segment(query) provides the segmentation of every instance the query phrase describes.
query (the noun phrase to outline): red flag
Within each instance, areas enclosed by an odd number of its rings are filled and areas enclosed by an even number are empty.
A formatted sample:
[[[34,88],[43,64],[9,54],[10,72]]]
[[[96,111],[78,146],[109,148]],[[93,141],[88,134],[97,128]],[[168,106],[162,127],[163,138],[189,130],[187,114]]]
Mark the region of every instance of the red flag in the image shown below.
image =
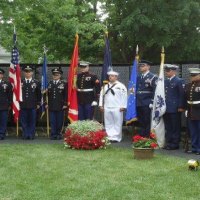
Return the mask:
[[[77,77],[78,59],[78,40],[79,38],[77,33],[76,37],[74,49],[71,61],[68,78],[68,104],[69,108],[68,115],[68,119],[71,121],[69,122],[77,121],[78,119],[78,110],[77,93],[76,83]]]
[[[12,85],[13,89],[13,99],[12,108],[14,117],[14,121],[17,122],[19,118],[20,105],[19,104],[21,100],[22,102],[22,94],[21,81],[21,77],[19,61],[19,54],[18,49],[14,46],[12,53],[11,62],[9,70],[9,80]]]

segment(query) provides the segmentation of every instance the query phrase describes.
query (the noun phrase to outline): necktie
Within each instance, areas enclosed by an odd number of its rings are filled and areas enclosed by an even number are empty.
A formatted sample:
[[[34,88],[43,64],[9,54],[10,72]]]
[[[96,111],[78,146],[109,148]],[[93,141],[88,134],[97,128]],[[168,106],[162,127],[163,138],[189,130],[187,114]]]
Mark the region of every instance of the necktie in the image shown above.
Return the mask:
[[[29,80],[27,80],[27,83],[29,83]]]

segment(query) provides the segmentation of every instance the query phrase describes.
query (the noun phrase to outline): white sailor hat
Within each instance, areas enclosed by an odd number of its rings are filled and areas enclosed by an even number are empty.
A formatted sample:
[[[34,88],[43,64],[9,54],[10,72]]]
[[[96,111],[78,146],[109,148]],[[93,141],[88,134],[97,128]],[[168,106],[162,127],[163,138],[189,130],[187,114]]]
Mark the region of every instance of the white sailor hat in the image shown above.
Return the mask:
[[[108,75],[114,75],[118,76],[120,74],[118,72],[111,70],[112,71],[108,71],[107,74]]]
[[[190,75],[193,76],[191,75],[196,75],[200,74],[200,68],[189,68]]]
[[[90,63],[86,61],[80,61],[79,64],[80,67],[83,68],[84,68],[90,65],[92,63]]]
[[[179,67],[180,66],[169,64],[164,64],[165,71],[166,70],[177,70]]]

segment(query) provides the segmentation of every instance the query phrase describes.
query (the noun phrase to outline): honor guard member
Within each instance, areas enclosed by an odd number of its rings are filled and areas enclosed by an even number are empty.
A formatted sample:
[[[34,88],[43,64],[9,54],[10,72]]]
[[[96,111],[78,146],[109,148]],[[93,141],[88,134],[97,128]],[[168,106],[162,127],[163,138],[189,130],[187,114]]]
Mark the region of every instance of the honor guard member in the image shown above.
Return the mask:
[[[23,133],[23,139],[34,139],[35,134],[36,118],[36,110],[40,108],[41,96],[41,89],[39,81],[33,78],[33,71],[32,67],[26,66],[23,70],[24,74],[24,78],[22,81],[22,97],[23,101],[21,102],[20,103],[20,119],[22,127]]]
[[[0,140],[3,140],[5,137],[6,129],[7,127],[8,111],[11,106],[12,100],[12,88],[10,83],[6,81],[3,80],[3,78],[5,71],[2,69],[0,69]]]
[[[200,153],[200,68],[191,68],[189,69],[190,73],[190,83],[187,84],[185,89],[186,93],[187,109],[188,126],[191,137],[192,153],[196,153],[198,156]]]
[[[164,64],[165,70],[165,74],[167,78],[165,81],[165,93],[166,107],[166,111],[163,117],[164,117],[165,128],[166,132],[165,135],[165,139],[166,143],[164,148],[168,150],[172,150],[179,149],[179,145],[181,134],[181,114],[184,110],[184,92],[185,84],[183,80],[176,75],[177,73],[178,66],[169,64]]]
[[[90,119],[90,121],[93,117],[94,110],[94,106],[97,106],[97,102],[99,97],[100,89],[100,82],[97,76],[89,72],[89,63],[87,62],[80,62],[80,69],[81,73],[78,74],[77,79],[77,86],[78,106],[78,119],[81,120],[85,120]]]
[[[125,85],[118,81],[118,72],[112,71],[110,71],[107,73],[109,77],[109,83],[105,85],[102,89],[100,94],[99,105],[101,111],[104,112],[104,121],[105,127],[108,137],[108,139],[112,142],[120,142],[122,138],[122,131],[123,117],[123,113],[125,110],[127,106],[127,90],[125,86]]]
[[[139,70],[141,73],[137,78],[136,100],[136,108],[139,122],[141,127],[141,131],[139,134],[144,137],[149,137],[150,133],[150,132],[151,110],[153,102],[154,94],[156,86],[157,80],[157,76],[154,74],[150,72],[150,66],[152,63],[148,61],[144,60],[141,60],[139,63]]]
[[[62,79],[61,81],[61,76],[63,73],[62,69],[56,68],[52,70],[53,80],[49,82],[48,87],[48,108],[50,112],[50,120],[51,132],[51,136],[50,138],[51,140],[62,139],[62,135],[61,133],[63,125],[64,115],[64,111],[67,107],[67,89],[66,84]]]

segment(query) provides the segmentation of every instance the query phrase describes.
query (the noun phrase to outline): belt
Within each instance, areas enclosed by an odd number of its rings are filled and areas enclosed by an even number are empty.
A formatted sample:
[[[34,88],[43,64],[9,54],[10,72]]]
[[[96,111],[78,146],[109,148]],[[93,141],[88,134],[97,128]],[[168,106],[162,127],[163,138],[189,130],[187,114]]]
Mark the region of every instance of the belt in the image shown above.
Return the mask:
[[[151,91],[137,91],[137,94],[144,94],[153,93]]]
[[[77,91],[82,92],[90,92],[94,90],[92,89],[77,89]]]
[[[188,104],[200,104],[200,101],[187,101]]]

